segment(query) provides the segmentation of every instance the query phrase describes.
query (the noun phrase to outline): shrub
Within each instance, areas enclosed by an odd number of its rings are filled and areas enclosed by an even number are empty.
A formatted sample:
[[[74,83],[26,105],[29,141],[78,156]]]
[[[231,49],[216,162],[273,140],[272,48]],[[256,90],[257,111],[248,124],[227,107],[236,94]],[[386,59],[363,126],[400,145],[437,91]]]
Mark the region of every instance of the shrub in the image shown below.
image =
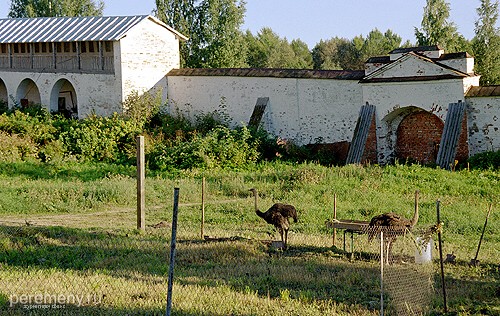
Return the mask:
[[[60,138],[68,149],[70,153],[76,156],[79,161],[91,161],[93,160],[111,162],[123,162],[130,161],[131,156],[135,156],[135,137],[143,131],[131,120],[125,120],[118,115],[114,115],[110,117],[101,117],[94,115],[80,121],[72,121],[67,130],[61,133]]]
[[[56,137],[57,129],[52,125],[50,114],[44,110],[32,114],[20,110],[16,110],[10,114],[6,113],[0,115],[0,130],[12,134],[16,134],[22,136],[29,136],[36,144],[42,144],[48,141],[54,140]]]
[[[496,170],[500,169],[500,150],[499,150],[495,152],[492,151],[480,153],[473,156],[468,159],[469,164],[472,169],[491,169]]]
[[[15,134],[11,135],[5,132],[0,131],[0,161],[7,162],[32,161],[37,160],[37,147],[35,143],[28,136],[24,137]]]
[[[165,143],[157,147],[148,157],[149,167],[163,171],[175,169],[180,169],[203,168],[209,169],[214,168],[241,168],[247,166],[248,164],[257,162],[259,155],[256,142],[252,142],[249,130],[245,127],[232,130],[223,126],[218,126],[204,136],[194,133],[190,141],[177,141],[169,145]]]

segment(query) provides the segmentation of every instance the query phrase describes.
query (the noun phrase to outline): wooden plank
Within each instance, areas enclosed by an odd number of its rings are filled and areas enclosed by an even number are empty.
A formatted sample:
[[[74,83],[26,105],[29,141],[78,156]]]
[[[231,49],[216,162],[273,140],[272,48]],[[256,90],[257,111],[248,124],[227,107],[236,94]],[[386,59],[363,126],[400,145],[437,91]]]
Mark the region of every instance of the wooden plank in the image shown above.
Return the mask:
[[[363,232],[367,229],[364,229],[369,225],[369,221],[349,220],[345,220],[339,219],[341,220],[334,220],[328,223],[328,227],[342,229],[357,232]]]
[[[346,164],[360,163],[363,155],[370,128],[372,121],[373,116],[375,113],[375,106],[368,104],[361,106],[360,112],[356,126],[354,132],[352,141],[349,147],[348,156],[347,154]]]
[[[449,104],[448,111],[441,139],[436,162],[441,168],[450,170],[454,164],[456,153],[461,131],[462,131],[462,122],[465,116],[466,104],[460,101],[461,102]]]
[[[253,127],[257,127],[259,126],[266,108],[269,101],[269,97],[259,97],[257,100],[256,104],[252,113],[251,117],[249,121],[249,126]]]

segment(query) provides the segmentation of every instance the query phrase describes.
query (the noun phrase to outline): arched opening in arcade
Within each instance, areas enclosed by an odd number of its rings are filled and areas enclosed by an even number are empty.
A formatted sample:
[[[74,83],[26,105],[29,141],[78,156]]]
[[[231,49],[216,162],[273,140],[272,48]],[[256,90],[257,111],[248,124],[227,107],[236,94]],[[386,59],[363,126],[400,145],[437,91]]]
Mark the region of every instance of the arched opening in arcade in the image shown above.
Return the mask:
[[[38,88],[34,81],[30,79],[24,79],[19,85],[17,89],[16,96],[16,101],[19,107],[26,107],[34,105],[40,105],[41,103],[40,93]]]
[[[78,118],[78,113],[77,96],[73,85],[66,79],[59,79],[54,85],[51,92],[50,99],[50,108],[51,112],[55,112],[61,114],[67,118]]]

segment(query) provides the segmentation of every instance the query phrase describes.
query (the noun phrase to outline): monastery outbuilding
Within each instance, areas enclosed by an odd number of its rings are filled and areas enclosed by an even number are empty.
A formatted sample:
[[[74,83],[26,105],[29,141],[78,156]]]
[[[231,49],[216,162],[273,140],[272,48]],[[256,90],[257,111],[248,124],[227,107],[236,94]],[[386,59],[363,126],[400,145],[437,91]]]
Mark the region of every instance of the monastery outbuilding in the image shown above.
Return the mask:
[[[448,54],[436,46],[395,49],[386,56],[369,58],[363,70],[221,69],[179,69],[179,41],[187,38],[152,16],[0,19],[0,99],[11,107],[34,103],[43,104],[53,111],[81,118],[91,114],[106,115],[123,111],[123,103],[131,92],[150,93],[161,91],[171,114],[181,113],[192,119],[201,114],[221,113],[230,118],[232,126],[259,124],[270,133],[300,145],[309,144],[327,146],[335,155],[348,162],[390,163],[396,159],[440,164],[444,167],[455,160],[463,160],[476,153],[500,150],[500,86],[479,87],[479,76],[474,73],[474,58],[465,52]]]

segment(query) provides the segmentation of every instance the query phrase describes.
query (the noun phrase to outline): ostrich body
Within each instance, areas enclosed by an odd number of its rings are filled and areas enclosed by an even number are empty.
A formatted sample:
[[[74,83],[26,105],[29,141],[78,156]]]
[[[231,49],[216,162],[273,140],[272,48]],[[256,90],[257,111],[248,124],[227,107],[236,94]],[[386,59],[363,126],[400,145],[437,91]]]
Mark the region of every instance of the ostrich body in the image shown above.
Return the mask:
[[[396,236],[403,234],[408,230],[411,230],[415,226],[418,221],[419,216],[418,211],[418,190],[415,193],[415,210],[412,219],[410,220],[392,212],[380,214],[373,217],[369,223],[369,227],[387,227],[388,229],[384,231],[388,234],[384,237],[385,246],[386,258],[386,262],[389,263],[389,256],[392,250],[392,245],[396,239]],[[383,229],[378,229],[371,228],[368,233],[369,241],[373,239],[377,232],[379,232]]]
[[[294,206],[287,204],[280,203],[276,203],[273,205],[265,212],[260,211],[257,206],[258,194],[256,189],[253,188],[249,190],[252,191],[254,195],[254,199],[255,211],[257,215],[265,220],[269,224],[273,225],[279,231],[283,245],[286,250],[287,246],[287,237],[290,226],[289,218],[293,218],[294,222],[297,222],[297,212]]]

